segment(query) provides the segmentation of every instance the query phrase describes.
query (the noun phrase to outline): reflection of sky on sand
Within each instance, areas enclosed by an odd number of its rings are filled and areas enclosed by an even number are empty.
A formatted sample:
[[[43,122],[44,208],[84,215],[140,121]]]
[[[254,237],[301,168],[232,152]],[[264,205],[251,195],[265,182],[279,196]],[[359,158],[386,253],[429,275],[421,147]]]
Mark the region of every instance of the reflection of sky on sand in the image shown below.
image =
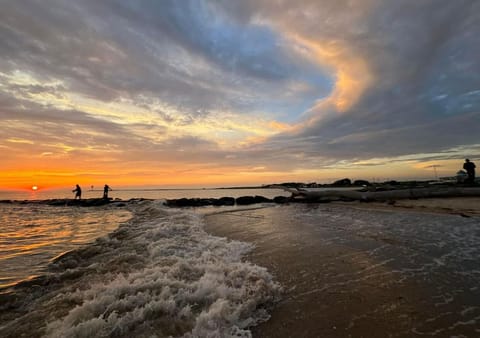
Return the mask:
[[[357,281],[366,281],[368,286],[388,290],[395,290],[410,285],[415,285],[417,296],[413,301],[423,309],[434,308],[426,313],[427,318],[415,324],[411,331],[418,333],[426,333],[441,332],[450,334],[469,332],[476,327],[476,321],[480,313],[478,306],[480,294],[476,288],[479,282],[478,263],[475,259],[480,253],[479,239],[480,235],[478,218],[463,218],[456,216],[408,213],[375,213],[347,210],[341,213],[334,209],[330,212],[321,211],[321,215],[325,216],[334,224],[329,230],[335,234],[329,241],[352,247],[360,251],[354,260],[359,266],[359,271],[346,283],[355,285]],[[348,276],[334,276],[338,280]],[[382,308],[381,310],[393,309],[392,307]]]
[[[449,215],[361,210],[331,205],[294,205],[240,212],[235,215],[210,216],[211,231],[233,238],[253,242],[257,247],[250,257],[253,261],[268,268],[288,290],[284,301],[275,311],[271,320],[257,330],[260,335],[270,337],[281,327],[290,334],[329,336],[403,336],[417,334],[448,336],[463,334],[469,336],[477,334],[480,315],[479,265],[476,259],[480,253],[480,222],[478,218],[465,218]]]

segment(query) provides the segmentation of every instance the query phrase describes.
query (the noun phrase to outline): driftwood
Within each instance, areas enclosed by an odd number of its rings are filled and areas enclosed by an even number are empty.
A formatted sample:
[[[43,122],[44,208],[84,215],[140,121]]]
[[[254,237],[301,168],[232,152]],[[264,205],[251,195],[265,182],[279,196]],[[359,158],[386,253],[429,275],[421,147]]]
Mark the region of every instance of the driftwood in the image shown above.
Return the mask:
[[[292,199],[301,198],[311,200],[349,200],[372,201],[384,201],[402,199],[433,198],[452,197],[480,196],[480,188],[474,187],[434,187],[420,188],[402,189],[383,191],[368,191],[346,190],[346,189],[314,191],[309,190],[283,187],[284,186],[275,186],[275,188],[279,188],[292,193]]]

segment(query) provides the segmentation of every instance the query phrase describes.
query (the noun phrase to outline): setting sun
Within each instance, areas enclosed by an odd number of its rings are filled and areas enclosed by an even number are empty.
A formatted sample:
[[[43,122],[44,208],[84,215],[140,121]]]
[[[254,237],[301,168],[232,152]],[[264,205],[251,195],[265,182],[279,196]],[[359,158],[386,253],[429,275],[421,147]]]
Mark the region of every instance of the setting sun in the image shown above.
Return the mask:
[[[38,188],[36,185],[32,186],[31,190],[32,189],[34,191],[38,190]]]

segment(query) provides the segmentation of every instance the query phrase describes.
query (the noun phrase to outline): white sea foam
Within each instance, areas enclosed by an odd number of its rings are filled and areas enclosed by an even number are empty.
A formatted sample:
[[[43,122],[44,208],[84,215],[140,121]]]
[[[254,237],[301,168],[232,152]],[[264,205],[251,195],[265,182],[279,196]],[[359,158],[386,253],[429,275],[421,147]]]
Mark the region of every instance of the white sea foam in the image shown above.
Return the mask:
[[[250,327],[268,318],[267,309],[279,298],[280,288],[265,269],[242,261],[242,257],[253,247],[249,244],[208,235],[203,229],[202,216],[183,210],[164,208],[160,202],[144,201],[137,204],[130,204],[134,217],[108,236],[100,238],[91,245],[70,252],[57,259],[50,265],[48,274],[32,281],[20,284],[11,295],[0,295],[0,337],[34,336],[63,337],[168,337],[172,336],[197,337],[250,337]]]
[[[162,207],[160,202],[143,202],[134,208],[134,217],[110,236],[100,239],[93,246],[66,256],[53,263],[51,269],[56,270],[56,279],[64,279],[62,287],[51,292],[50,296],[42,296],[44,304],[33,304],[29,311],[41,311],[45,307],[58,310],[44,314],[48,324],[42,333],[49,337],[93,337],[103,336],[126,337],[166,337],[173,336],[196,337],[251,337],[250,327],[268,318],[267,308],[279,298],[280,288],[264,268],[242,261],[242,257],[252,248],[249,244],[209,235],[203,230],[201,217],[193,212]],[[58,311],[70,304],[69,311]],[[78,274],[78,278],[70,277]]]

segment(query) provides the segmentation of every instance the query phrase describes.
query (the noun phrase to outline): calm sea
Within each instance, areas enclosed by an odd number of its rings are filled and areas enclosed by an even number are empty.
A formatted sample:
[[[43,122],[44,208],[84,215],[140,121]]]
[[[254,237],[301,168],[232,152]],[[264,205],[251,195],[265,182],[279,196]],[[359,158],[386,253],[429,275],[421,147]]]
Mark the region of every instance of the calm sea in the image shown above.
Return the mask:
[[[52,259],[64,253],[93,242],[97,238],[102,237],[116,229],[120,223],[127,221],[131,216],[131,211],[113,206],[87,208],[69,207],[58,207],[35,204],[12,204],[0,203],[0,288],[15,284],[22,280],[30,279],[43,273]],[[281,195],[286,196],[290,194],[278,189],[170,189],[140,190],[126,189],[110,191],[110,197],[126,200],[138,198],[161,200],[180,198],[218,198],[226,196],[234,197],[259,195],[270,198]],[[0,200],[18,200],[16,201],[72,198],[74,194],[69,190],[24,191],[0,191]],[[82,194],[82,198],[96,198],[102,196],[103,191],[93,190],[85,190]]]

